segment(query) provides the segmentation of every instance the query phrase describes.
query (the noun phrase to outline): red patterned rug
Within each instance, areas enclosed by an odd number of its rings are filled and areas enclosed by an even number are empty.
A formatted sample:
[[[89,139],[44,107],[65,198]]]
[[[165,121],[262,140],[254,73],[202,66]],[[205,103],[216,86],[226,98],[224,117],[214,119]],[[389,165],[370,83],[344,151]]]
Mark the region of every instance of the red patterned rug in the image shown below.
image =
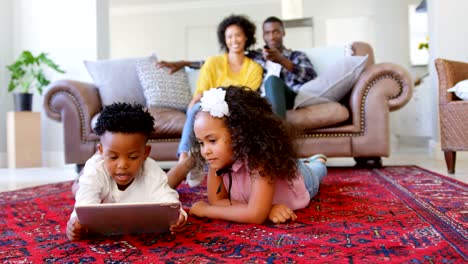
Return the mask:
[[[53,184],[11,192],[0,193],[0,263],[207,263],[382,263],[467,263],[468,211],[468,185],[414,166],[400,166],[376,169],[330,168],[317,197],[313,199],[308,207],[297,212],[299,219],[294,223],[275,225],[271,224],[261,225],[239,224],[216,220],[189,218],[187,230],[174,236],[167,234],[154,234],[105,237],[79,242],[69,242],[63,232],[74,202],[70,191],[71,182]],[[204,198],[206,194],[202,187],[192,189],[182,185],[179,189],[182,202],[187,207],[195,200]]]

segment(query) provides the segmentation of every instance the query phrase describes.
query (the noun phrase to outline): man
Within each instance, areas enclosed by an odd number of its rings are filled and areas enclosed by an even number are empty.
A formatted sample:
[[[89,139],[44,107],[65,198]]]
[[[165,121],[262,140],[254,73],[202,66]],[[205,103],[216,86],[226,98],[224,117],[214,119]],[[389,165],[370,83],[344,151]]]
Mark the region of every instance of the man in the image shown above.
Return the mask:
[[[263,49],[252,50],[248,52],[247,56],[253,59],[263,67],[264,71],[264,80],[263,85],[265,96],[272,105],[273,111],[279,116],[285,118],[286,114],[286,110],[292,109],[294,105],[294,100],[299,90],[301,85],[313,79],[317,76],[312,64],[304,52],[288,50],[283,44],[283,40],[285,33],[283,22],[279,19],[273,16],[266,19],[263,23],[263,38],[266,44]],[[176,71],[186,66],[193,68],[200,68],[203,62],[191,62],[187,61],[169,62],[161,61],[158,65],[162,67],[168,67],[171,73]]]

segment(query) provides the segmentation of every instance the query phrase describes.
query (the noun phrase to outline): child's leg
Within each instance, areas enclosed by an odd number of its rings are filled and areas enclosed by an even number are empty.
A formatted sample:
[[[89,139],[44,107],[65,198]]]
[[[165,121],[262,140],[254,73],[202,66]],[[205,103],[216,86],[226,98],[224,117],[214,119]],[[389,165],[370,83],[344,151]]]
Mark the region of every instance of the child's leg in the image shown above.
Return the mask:
[[[167,172],[169,186],[174,189],[186,178],[188,173],[192,170],[193,166],[193,161],[188,154],[191,147],[191,138],[190,138],[193,133],[193,128],[195,116],[199,110],[200,106],[200,101],[187,110],[186,119],[183,129],[180,143],[179,144],[177,155],[178,155],[179,159],[177,164]]]
[[[300,160],[298,162],[298,167],[300,171],[304,178],[305,185],[309,193],[311,198],[315,196],[318,192],[321,180],[325,177],[327,173],[327,169],[325,165],[322,161],[318,160],[313,160],[306,164]]]
[[[271,76],[266,79],[264,84],[265,88],[265,98],[271,103],[273,112],[282,118],[286,118],[287,100],[285,95],[287,90],[289,90],[284,83],[284,81],[279,78],[275,76]]]
[[[200,108],[200,102],[196,102],[190,109],[189,108],[186,114],[186,120],[182,131],[181,140],[179,144],[177,155],[180,156],[182,152],[183,153],[188,153],[191,147],[191,138],[190,138],[193,133],[193,129],[195,116],[199,110]]]

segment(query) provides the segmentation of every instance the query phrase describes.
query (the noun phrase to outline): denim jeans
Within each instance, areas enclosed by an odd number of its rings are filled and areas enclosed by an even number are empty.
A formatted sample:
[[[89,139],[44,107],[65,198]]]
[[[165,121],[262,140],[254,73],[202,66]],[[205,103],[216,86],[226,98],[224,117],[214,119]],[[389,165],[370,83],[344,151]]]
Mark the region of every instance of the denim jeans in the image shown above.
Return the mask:
[[[317,160],[312,161],[307,164],[300,160],[299,159],[298,164],[299,170],[304,178],[305,185],[310,194],[310,198],[312,198],[318,193],[319,187],[321,181],[327,174],[327,169],[324,163]]]
[[[191,147],[191,139],[192,135],[194,132],[194,122],[195,116],[198,112],[200,108],[200,102],[196,102],[191,108],[187,110],[186,117],[186,119],[182,132],[181,140],[179,144],[178,149],[177,156],[178,156],[183,152],[189,152]]]
[[[275,76],[271,76],[266,79],[264,84],[265,92],[265,98],[269,101],[272,106],[273,112],[280,117],[285,118],[286,116],[286,110],[292,109],[294,105],[294,101],[297,94],[293,91],[287,86],[285,84],[283,80]]]

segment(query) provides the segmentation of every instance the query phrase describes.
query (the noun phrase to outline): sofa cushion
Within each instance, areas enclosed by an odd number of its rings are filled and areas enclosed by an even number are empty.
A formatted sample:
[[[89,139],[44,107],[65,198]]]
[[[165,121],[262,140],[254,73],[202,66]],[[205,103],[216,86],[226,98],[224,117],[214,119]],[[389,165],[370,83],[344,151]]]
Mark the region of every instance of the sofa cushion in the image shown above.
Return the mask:
[[[286,114],[286,119],[294,128],[303,133],[319,128],[327,127],[333,125],[346,121],[349,117],[349,112],[347,108],[339,103],[335,102],[328,102],[309,106],[294,110],[288,110]]]
[[[126,59],[117,59],[93,61],[83,61],[94,83],[97,87],[101,98],[101,101],[104,106],[109,105],[115,102],[137,103],[145,106],[145,100],[135,68],[135,63],[139,58],[128,58]]]
[[[157,60],[155,56],[151,56],[151,57],[138,60],[136,64],[136,69],[143,91],[146,101],[146,105],[149,107],[164,107],[182,110],[186,110],[187,107],[192,97],[191,95],[188,78],[186,73],[184,70],[180,70],[171,74],[168,73],[167,69],[159,67],[156,67]]]
[[[155,138],[159,139],[180,138],[182,133],[182,131],[186,118],[185,113],[181,111],[169,108],[153,107],[149,107],[148,110],[155,119],[154,124],[155,131],[154,132],[155,135],[150,138],[156,139]]]
[[[367,57],[369,56],[349,56],[340,60],[335,64],[329,67],[323,74],[312,80],[302,85],[295,99],[294,109],[321,103],[328,102],[326,101],[338,102],[351,90],[366,65]]]

